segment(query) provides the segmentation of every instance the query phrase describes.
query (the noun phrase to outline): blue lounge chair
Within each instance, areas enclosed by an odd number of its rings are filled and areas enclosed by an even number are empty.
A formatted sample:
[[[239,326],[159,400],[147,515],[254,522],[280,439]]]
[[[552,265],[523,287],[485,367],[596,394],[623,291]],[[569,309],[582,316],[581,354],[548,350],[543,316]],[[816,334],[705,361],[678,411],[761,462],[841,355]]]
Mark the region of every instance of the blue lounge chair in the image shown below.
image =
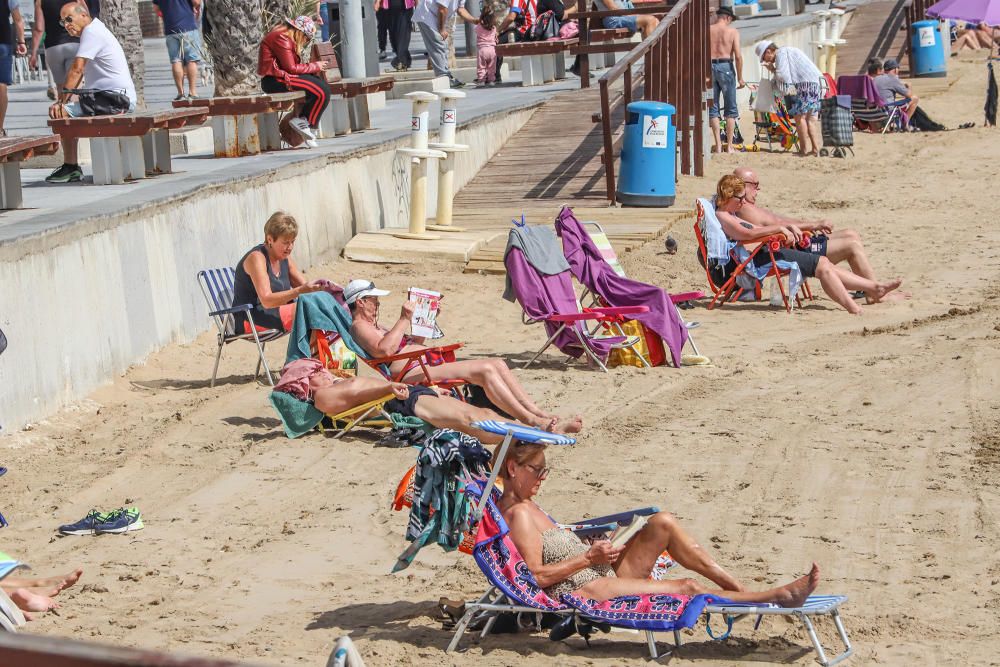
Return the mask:
[[[253,321],[251,304],[234,304],[234,286],[235,270],[229,267],[199,271],[197,277],[209,308],[209,315],[215,323],[218,331],[217,337],[218,345],[210,386],[214,387],[223,346],[238,340],[253,340],[258,348],[258,361],[254,377],[255,382],[259,377],[263,366],[268,383],[274,385],[273,377],[265,358],[264,349],[266,343],[282,338],[289,332],[274,329],[258,330]],[[250,324],[250,333],[237,332],[235,326],[235,313],[245,312]]]

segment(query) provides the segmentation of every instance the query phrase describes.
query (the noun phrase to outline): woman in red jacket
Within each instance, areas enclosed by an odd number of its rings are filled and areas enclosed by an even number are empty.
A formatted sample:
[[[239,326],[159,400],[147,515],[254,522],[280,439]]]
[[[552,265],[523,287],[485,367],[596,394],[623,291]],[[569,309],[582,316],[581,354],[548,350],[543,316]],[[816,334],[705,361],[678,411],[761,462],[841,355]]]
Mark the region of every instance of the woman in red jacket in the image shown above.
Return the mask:
[[[298,117],[289,122],[291,127],[304,137],[306,144],[312,148],[317,146],[314,129],[318,127],[320,118],[330,99],[331,91],[325,79],[324,71],[329,67],[326,61],[302,63],[300,54],[312,40],[316,32],[316,26],[310,17],[300,16],[293,20],[289,19],[272,29],[262,40],[259,51],[258,73],[261,77],[261,89],[268,94],[296,91],[305,91],[305,103]]]

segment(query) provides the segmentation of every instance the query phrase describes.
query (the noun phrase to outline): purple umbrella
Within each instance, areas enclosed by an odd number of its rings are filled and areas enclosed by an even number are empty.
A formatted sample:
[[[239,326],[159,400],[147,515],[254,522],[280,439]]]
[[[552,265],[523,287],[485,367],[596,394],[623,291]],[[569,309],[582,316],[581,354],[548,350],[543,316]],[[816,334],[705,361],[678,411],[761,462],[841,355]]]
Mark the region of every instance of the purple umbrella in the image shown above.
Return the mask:
[[[1000,26],[1000,0],[941,0],[927,9],[926,13],[930,16],[944,19],[959,20],[974,24],[984,23],[990,26]]]

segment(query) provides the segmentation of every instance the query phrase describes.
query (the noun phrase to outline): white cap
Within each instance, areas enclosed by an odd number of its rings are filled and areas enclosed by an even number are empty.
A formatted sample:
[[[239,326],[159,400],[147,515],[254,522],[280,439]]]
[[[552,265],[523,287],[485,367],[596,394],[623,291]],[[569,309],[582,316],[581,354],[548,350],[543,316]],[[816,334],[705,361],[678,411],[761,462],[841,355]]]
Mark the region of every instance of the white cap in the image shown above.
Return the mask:
[[[762,59],[764,54],[769,47],[774,43],[769,40],[764,40],[757,42],[754,48],[754,51],[758,59]]]
[[[372,296],[386,296],[391,292],[375,288],[375,283],[369,280],[356,279],[349,282],[343,291],[344,300],[348,304],[354,303],[357,299]]]

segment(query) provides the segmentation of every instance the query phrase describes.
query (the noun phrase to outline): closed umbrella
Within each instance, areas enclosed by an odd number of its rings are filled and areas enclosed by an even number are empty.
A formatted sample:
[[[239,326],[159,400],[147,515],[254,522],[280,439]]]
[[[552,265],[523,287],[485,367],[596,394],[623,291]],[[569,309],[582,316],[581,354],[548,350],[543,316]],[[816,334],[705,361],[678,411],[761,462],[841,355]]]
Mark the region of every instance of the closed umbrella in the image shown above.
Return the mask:
[[[987,126],[996,126],[996,121],[998,101],[998,89],[992,61],[988,65],[989,72],[987,86],[987,98],[984,109],[985,115],[985,122]]]

